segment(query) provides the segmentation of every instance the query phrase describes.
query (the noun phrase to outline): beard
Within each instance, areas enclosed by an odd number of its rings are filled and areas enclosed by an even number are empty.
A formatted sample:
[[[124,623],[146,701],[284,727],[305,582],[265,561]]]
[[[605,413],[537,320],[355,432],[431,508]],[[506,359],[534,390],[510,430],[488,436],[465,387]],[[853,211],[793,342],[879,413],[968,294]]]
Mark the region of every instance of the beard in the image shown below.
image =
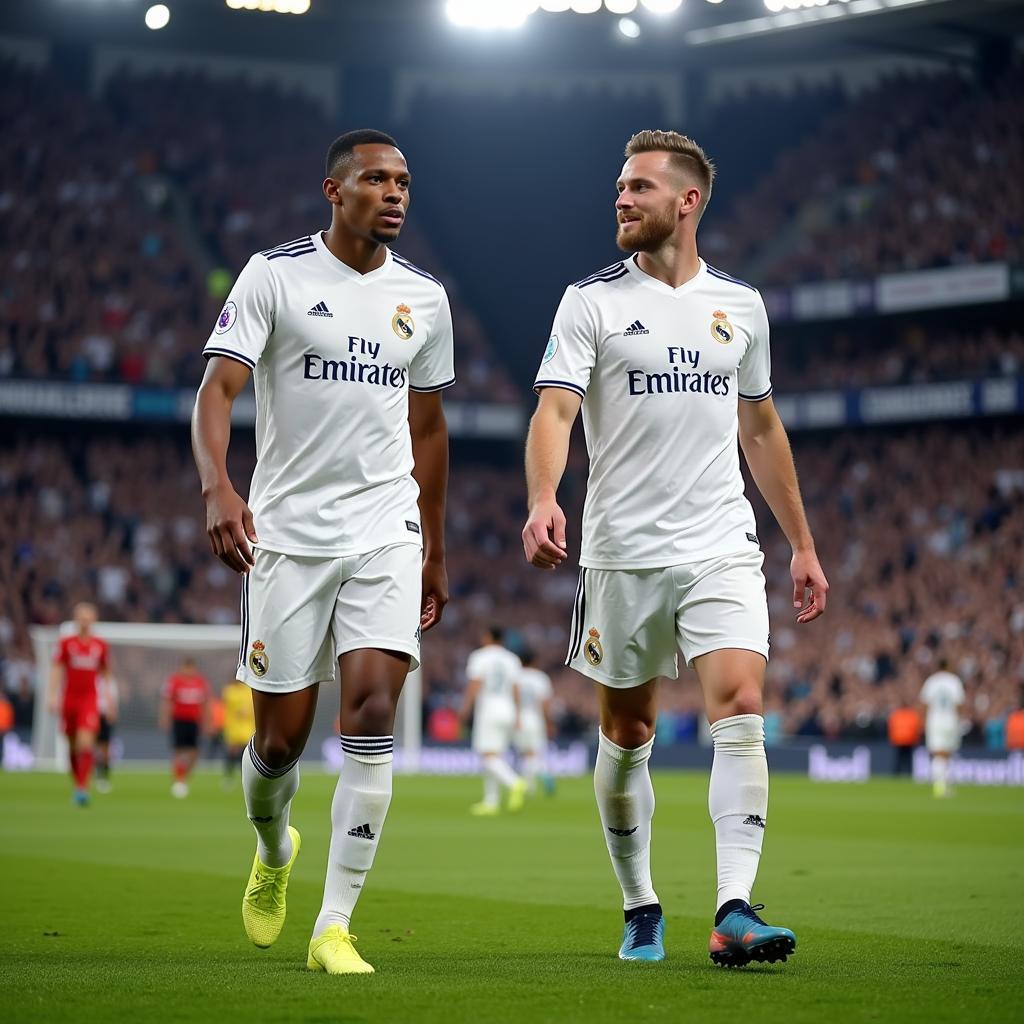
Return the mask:
[[[674,232],[676,227],[676,219],[673,212],[674,207],[667,207],[664,211],[644,214],[642,220],[636,222],[634,227],[627,232],[623,232],[623,225],[619,224],[616,235],[616,244],[623,252],[652,252],[658,250]]]

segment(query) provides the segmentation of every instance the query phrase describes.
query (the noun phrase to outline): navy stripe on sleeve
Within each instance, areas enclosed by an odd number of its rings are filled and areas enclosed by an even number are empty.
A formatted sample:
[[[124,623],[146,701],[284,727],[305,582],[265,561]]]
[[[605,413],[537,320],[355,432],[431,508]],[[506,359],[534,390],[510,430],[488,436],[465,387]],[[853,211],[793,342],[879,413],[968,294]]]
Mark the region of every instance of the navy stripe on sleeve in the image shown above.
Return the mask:
[[[739,391],[739,397],[744,400],[754,402],[762,401],[769,397],[772,393],[773,389],[770,385],[767,390],[760,394],[756,395],[746,395]]]
[[[213,356],[224,356],[235,360],[242,363],[252,370],[255,369],[256,363],[247,356],[235,351],[218,347],[206,347],[203,352],[204,358],[208,359]]]
[[[446,389],[455,384],[456,378],[454,377],[449,380],[439,384],[428,386],[419,386],[409,385],[410,390],[422,393],[431,393]]]
[[[548,379],[535,381],[533,388],[537,391],[550,387],[566,389],[578,394],[582,397],[586,397],[586,393],[585,389],[574,383],[560,380]]]
[[[710,266],[711,265],[705,264],[707,270],[710,275],[725,281],[739,285],[750,290],[757,291],[754,286],[746,282],[731,276]]]

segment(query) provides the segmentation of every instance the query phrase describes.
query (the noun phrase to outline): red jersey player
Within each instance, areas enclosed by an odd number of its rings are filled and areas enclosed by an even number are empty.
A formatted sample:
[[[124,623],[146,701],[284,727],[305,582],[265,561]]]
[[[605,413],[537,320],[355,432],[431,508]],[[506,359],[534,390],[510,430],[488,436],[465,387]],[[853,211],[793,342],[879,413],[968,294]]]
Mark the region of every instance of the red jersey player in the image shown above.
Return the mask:
[[[188,795],[187,778],[198,756],[199,737],[205,720],[210,694],[209,685],[192,659],[186,658],[182,663],[180,669],[168,679],[163,692],[163,704],[160,717],[161,727],[165,729],[170,725],[174,755],[173,764],[174,782],[172,786],[172,795],[182,798]]]
[[[78,631],[74,634],[61,638],[55,652],[49,686],[48,703],[51,713],[62,716],[62,727],[69,744],[71,773],[75,782],[74,803],[85,807],[89,801],[89,782],[93,766],[95,740],[99,725],[97,677],[109,677],[109,657],[107,644],[92,633],[97,617],[96,607],[86,601],[75,605],[73,619]]]

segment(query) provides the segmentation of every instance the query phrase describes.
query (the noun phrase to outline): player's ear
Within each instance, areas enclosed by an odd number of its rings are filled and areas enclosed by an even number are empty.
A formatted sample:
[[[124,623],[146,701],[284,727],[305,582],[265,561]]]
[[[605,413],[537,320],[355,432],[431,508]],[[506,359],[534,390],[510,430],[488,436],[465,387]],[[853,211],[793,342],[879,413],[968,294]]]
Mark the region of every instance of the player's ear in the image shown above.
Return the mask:
[[[324,180],[322,188],[324,194],[329,203],[336,205],[341,205],[340,184],[336,179],[328,177]]]

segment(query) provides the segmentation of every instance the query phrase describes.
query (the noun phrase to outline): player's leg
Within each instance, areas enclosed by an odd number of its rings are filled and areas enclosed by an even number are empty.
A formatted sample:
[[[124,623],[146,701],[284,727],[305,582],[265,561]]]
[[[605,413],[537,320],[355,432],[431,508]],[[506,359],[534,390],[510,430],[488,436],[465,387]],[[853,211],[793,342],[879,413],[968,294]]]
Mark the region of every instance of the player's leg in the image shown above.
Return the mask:
[[[99,714],[96,706],[87,706],[79,710],[75,723],[74,744],[73,748],[75,753],[73,765],[75,781],[75,801],[81,805],[88,803],[89,785],[93,769],[96,736],[99,729]]]
[[[336,973],[368,973],[373,969],[355,952],[349,930],[351,918],[377,850],[392,796],[393,732],[398,699],[411,663],[411,655],[400,651],[357,649],[339,656],[342,682],[340,725],[344,759],[332,803],[332,832],[322,905],[314,925],[307,963],[308,968]]]
[[[422,555],[418,546],[404,543],[344,561],[343,581],[336,599],[332,629],[341,676],[340,736],[344,759],[332,804],[332,834],[322,907],[314,925],[306,967],[334,974],[365,973],[373,970],[354,950],[348,924],[375,856],[392,795],[393,730],[398,700],[408,671],[419,663]]]
[[[479,758],[484,784],[484,801],[470,808],[473,815],[492,815],[500,811],[500,799],[503,791],[506,795],[508,810],[519,811],[525,802],[526,785],[517,773],[511,767],[506,758],[510,748],[514,709],[510,706],[507,710],[490,708],[479,703],[474,715],[472,745]]]
[[[948,780],[950,759],[949,751],[943,750],[934,750],[931,755],[931,774],[933,786],[933,795],[938,798],[943,798],[951,794]]]
[[[601,725],[594,775],[594,787],[604,836],[613,868],[622,890],[625,925],[619,956],[624,960],[663,960],[663,912],[651,881],[650,855],[655,799],[648,766],[654,742],[658,677],[676,675],[675,619],[669,570],[611,571],[585,569],[581,571],[566,663],[597,683]]]
[[[101,715],[96,741],[94,770],[96,778],[96,788],[98,792],[107,793],[111,792],[110,775],[110,745],[113,731],[110,721],[105,715]]]

